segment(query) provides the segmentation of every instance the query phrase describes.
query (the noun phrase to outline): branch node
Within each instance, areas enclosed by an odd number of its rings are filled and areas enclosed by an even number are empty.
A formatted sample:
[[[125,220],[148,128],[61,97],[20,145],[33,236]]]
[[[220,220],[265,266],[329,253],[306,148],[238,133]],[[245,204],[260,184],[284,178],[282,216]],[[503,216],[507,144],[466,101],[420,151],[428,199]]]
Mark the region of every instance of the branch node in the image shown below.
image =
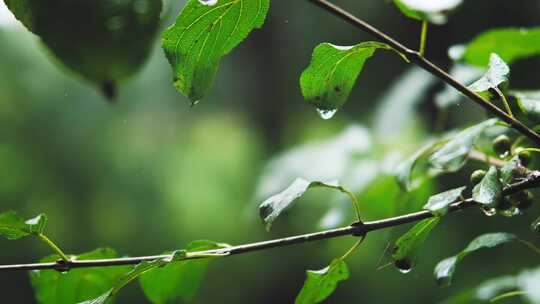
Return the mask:
[[[71,263],[70,261],[66,261],[62,259],[60,259],[55,262],[54,270],[55,270],[61,273],[65,273],[69,271],[71,268]]]
[[[365,237],[367,233],[364,223],[361,221],[357,221],[350,225],[356,228],[352,234],[352,235],[356,237]]]

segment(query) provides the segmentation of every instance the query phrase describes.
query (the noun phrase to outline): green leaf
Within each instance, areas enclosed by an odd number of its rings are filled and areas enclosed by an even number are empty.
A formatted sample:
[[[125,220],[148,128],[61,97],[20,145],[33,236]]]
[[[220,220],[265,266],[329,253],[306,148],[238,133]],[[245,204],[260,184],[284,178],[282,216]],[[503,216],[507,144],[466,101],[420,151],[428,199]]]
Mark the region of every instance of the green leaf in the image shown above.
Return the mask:
[[[323,269],[314,271],[310,270],[307,271],[307,278],[302,288],[295,301],[295,304],[305,304],[318,303],[323,301],[333,293],[339,282],[347,280],[349,276],[349,272],[346,264],[342,259],[338,258],[333,260],[329,266]]]
[[[260,216],[267,225],[267,229],[270,229],[271,225],[276,218],[280,215],[282,211],[289,207],[293,201],[302,196],[309,188],[318,187],[324,187],[334,189],[343,192],[348,192],[335,182],[308,181],[298,177],[288,188],[264,201],[259,207]]]
[[[498,87],[501,83],[508,81],[508,77],[510,70],[507,64],[496,54],[492,53],[489,60],[488,69],[484,75],[479,79],[467,87],[474,92],[484,92],[490,89],[494,89]]]
[[[450,304],[460,304],[483,303],[489,302],[492,299],[506,292],[512,291],[516,289],[518,283],[516,277],[512,276],[505,276],[497,278],[491,279],[483,283],[477,287],[469,290],[465,292],[453,297],[443,303]]]
[[[456,267],[459,262],[469,254],[483,248],[492,248],[505,243],[518,240],[515,235],[507,233],[490,233],[479,236],[475,239],[462,251],[456,255],[443,260],[436,265],[434,272],[435,277],[439,285],[450,285]]]
[[[458,188],[453,189],[434,195],[430,197],[427,203],[424,207],[424,209],[429,210],[433,215],[440,216],[445,215],[448,211],[449,205],[457,200],[461,195],[463,191],[468,187],[463,186]]]
[[[90,298],[96,297],[109,290],[116,280],[129,269],[127,266],[116,266],[114,267],[108,267],[84,268],[73,269],[66,273],[60,273],[55,270],[36,270],[30,272],[31,283],[34,289],[38,303],[43,304],[70,304],[77,303]],[[91,252],[71,257],[74,260],[83,260],[106,259],[117,258],[118,254],[113,250],[109,248],[101,248]],[[55,255],[42,259],[41,262],[51,262],[56,261],[60,258]]]
[[[540,54],[540,27],[527,29],[523,28],[506,28],[490,30],[479,35],[471,42],[467,46],[465,54],[465,59],[468,63],[481,66],[485,66],[488,62],[491,53],[497,53],[503,60],[509,64],[517,60],[533,56]]]
[[[449,74],[461,83],[468,84],[476,80],[483,75],[483,69],[465,64],[460,63],[453,65],[450,70]],[[444,109],[457,104],[464,99],[464,96],[451,86],[445,83],[444,89],[439,92],[435,95],[435,103],[438,108]]]
[[[313,105],[321,112],[323,116],[332,114],[345,103],[355,82],[367,59],[371,57],[378,48],[391,49],[388,45],[375,42],[365,42],[352,46],[338,46],[327,43],[320,44],[315,48],[310,65],[304,70],[300,78],[300,84],[303,96],[309,103]]]
[[[536,122],[540,121],[540,91],[512,91],[511,94],[517,99],[518,105],[521,110],[528,118],[533,120]]]
[[[447,20],[447,13],[457,8],[464,0],[393,0],[395,4],[403,14],[410,18],[420,20],[426,20],[436,24],[444,24]]]
[[[243,41],[254,28],[259,28],[263,25],[269,6],[269,0],[213,0],[207,1],[189,0],[174,24],[163,33],[162,47],[173,70],[174,84],[177,89],[195,103],[206,95],[212,83],[218,68],[220,59],[227,54],[242,41]]]
[[[406,233],[399,238],[396,242],[392,256],[395,266],[403,272],[409,272],[416,263],[416,258],[420,249],[432,230],[439,222],[440,218],[435,217],[423,220],[414,226]]]
[[[475,202],[479,203],[488,207],[492,207],[496,206],[498,202],[502,197],[502,192],[503,186],[498,176],[498,169],[492,165],[486,174],[479,184],[474,187],[472,193],[472,197]]]
[[[478,136],[487,128],[495,125],[497,119],[491,119],[468,128],[462,131],[457,134],[439,149],[429,157],[429,163],[435,168],[447,172],[454,172],[459,170],[466,162],[469,154]]]
[[[513,157],[503,165],[500,170],[500,175],[501,181],[503,185],[507,185],[511,183],[514,179],[514,178],[519,176],[520,174],[519,173],[521,168],[526,169],[521,166],[521,162],[518,154]]]
[[[159,25],[159,20],[162,4],[161,0],[130,0],[114,2],[107,0],[83,1],[69,1],[57,0],[43,1],[21,0],[5,0],[6,4],[14,14],[27,28],[40,37],[42,41],[60,62],[86,79],[99,85],[110,85],[133,74],[142,66],[151,50]]]
[[[139,281],[143,291],[149,300],[153,303],[170,303],[179,299],[186,301],[191,301],[198,290],[204,278],[205,273],[211,258],[203,258],[172,262],[161,268],[157,268],[141,275]],[[226,247],[224,244],[217,243],[205,240],[191,242],[186,248],[187,252],[196,251],[201,251]]]
[[[45,227],[47,222],[47,218],[45,214],[41,214],[33,218],[26,221],[19,216],[16,212],[12,211],[8,211],[0,214],[0,235],[10,240],[15,240],[31,235],[38,235],[42,233]]]
[[[186,257],[186,250],[180,250],[174,252],[168,256],[164,258],[160,258],[155,260],[143,262],[140,263],[135,266],[128,272],[124,271],[122,275],[118,276],[114,284],[109,284],[108,289],[103,293],[95,298],[79,303],[80,304],[100,304],[105,303],[109,300],[122,288],[132,281],[136,279],[145,273],[155,269],[159,267],[162,267],[174,261],[178,261]],[[69,302],[72,303],[77,303],[75,302]]]

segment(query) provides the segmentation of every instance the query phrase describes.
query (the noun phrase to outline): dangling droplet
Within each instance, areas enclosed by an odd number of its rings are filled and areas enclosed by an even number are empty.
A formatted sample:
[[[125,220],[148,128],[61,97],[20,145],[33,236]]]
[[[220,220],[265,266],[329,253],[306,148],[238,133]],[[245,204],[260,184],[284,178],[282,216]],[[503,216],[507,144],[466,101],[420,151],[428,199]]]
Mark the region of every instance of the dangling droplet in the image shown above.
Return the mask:
[[[331,119],[335,114],[337,111],[337,109],[329,110],[317,109],[317,111],[320,117],[325,120]]]
[[[201,100],[193,100],[195,101],[191,101],[190,107],[193,107],[197,105],[200,101]]]
[[[482,209],[486,216],[495,216],[493,215],[497,214],[497,209],[495,208],[489,207],[486,207],[482,208]]]
[[[394,263],[394,265],[400,272],[405,274],[410,272],[412,269],[412,264],[410,260],[406,259],[402,259],[400,260],[396,260]]]

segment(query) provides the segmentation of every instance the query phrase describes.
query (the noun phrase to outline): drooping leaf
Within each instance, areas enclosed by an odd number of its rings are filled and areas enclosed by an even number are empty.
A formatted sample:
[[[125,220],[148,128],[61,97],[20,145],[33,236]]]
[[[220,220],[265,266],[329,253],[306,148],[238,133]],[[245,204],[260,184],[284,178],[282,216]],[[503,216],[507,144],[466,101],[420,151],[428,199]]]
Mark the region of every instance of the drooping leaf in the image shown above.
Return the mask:
[[[476,139],[485,129],[492,126],[496,123],[497,119],[491,119],[468,128],[458,133],[438,150],[429,157],[429,162],[434,168],[442,170],[446,172],[454,172],[460,169],[466,162],[468,156],[472,149]]]
[[[260,216],[267,225],[267,229],[270,229],[271,225],[276,218],[280,215],[282,211],[289,207],[291,203],[304,194],[309,188],[318,187],[324,187],[334,189],[343,192],[347,191],[344,189],[335,182],[308,181],[302,178],[297,178],[289,187],[282,192],[275,195],[267,199],[259,206]]]
[[[540,54],[540,27],[527,29],[523,28],[503,28],[490,30],[481,34],[468,44],[465,54],[465,60],[472,65],[485,66],[488,62],[491,53],[497,53],[502,59],[502,60],[509,64],[517,60]]]
[[[434,195],[430,197],[427,203],[424,207],[424,209],[429,210],[433,215],[440,216],[445,215],[448,211],[449,205],[457,200],[461,195],[463,191],[468,187],[463,186],[458,188],[453,189]]]
[[[502,83],[508,81],[508,76],[510,72],[510,68],[508,66],[496,53],[492,53],[489,60],[488,69],[484,75],[479,79],[467,87],[471,90],[475,92],[484,92],[490,90],[488,89],[496,88]]]
[[[172,262],[161,268],[156,268],[141,275],[139,281],[143,291],[149,300],[153,303],[169,303],[176,300],[181,299],[185,301],[191,301],[198,290],[203,280],[208,265],[212,258],[203,258]],[[185,249],[189,252],[223,248],[224,244],[217,243],[205,240],[191,242]]]
[[[475,239],[462,251],[456,255],[443,260],[436,265],[434,272],[435,277],[439,285],[450,285],[456,267],[459,262],[469,254],[483,248],[492,248],[505,243],[518,240],[515,235],[507,233],[490,233],[479,236]]]
[[[477,79],[482,76],[484,70],[480,68],[461,63],[453,65],[450,70],[449,74],[461,83],[465,84],[469,84]],[[455,89],[446,83],[444,89],[439,92],[435,95],[435,104],[440,108],[447,108],[457,104],[465,97]]]
[[[33,218],[26,221],[22,218],[14,211],[8,211],[0,214],[0,235],[10,240],[15,240],[31,235],[37,235],[42,233],[45,227],[47,222],[47,218],[45,214],[41,214]]]
[[[367,59],[371,57],[377,49],[391,49],[388,45],[375,42],[365,42],[352,46],[338,46],[327,43],[320,44],[315,48],[310,65],[304,70],[300,78],[300,86],[304,97],[310,104],[314,106],[325,115],[329,115],[337,110],[345,103],[356,80],[359,74],[362,70]]]
[[[517,99],[518,105],[521,110],[527,117],[527,118],[531,119],[536,122],[540,121],[540,91],[512,91],[511,94]]]
[[[128,266],[116,266],[112,267],[81,268],[73,269],[66,273],[60,273],[55,270],[37,270],[29,272],[32,286],[34,288],[37,301],[41,304],[69,304],[78,303],[87,299],[96,297],[108,291],[122,274],[130,270]],[[71,257],[74,260],[88,260],[117,258],[118,254],[114,250],[107,248],[101,248],[91,252]],[[56,261],[60,258],[55,255],[44,258],[41,262],[51,262]]]
[[[423,220],[414,226],[406,233],[399,238],[396,242],[392,256],[395,266],[403,272],[409,272],[416,263],[416,259],[419,251],[432,230],[438,223],[440,219],[437,217],[436,217]]]
[[[472,193],[472,197],[475,202],[479,203],[488,207],[492,207],[496,206],[499,201],[502,197],[502,193],[503,185],[499,179],[498,172],[497,168],[492,165],[486,174],[479,184],[474,187]]]
[[[259,28],[263,25],[269,6],[269,0],[213,0],[209,1],[195,0],[188,0],[186,5],[172,26],[167,29],[163,34],[162,46],[173,71],[174,84],[177,89],[195,103],[206,95],[212,83],[218,68],[220,59],[228,53],[248,36],[253,29]]]
[[[162,5],[162,0],[131,0],[116,2],[109,0],[83,1],[71,1],[57,0],[43,1],[21,0],[5,0],[6,4],[18,19],[30,30],[37,35],[54,55],[66,66],[88,80],[106,89],[111,89],[115,82],[122,80],[136,72],[144,62],[152,48],[159,25],[159,17]]]
[[[461,4],[463,0],[393,0],[396,5],[407,17],[419,20],[427,20],[435,24],[442,24],[447,22],[447,13],[455,9]]]
[[[461,304],[482,303],[486,303],[497,296],[510,291],[517,289],[517,285],[518,283],[516,277],[512,276],[505,276],[497,278],[491,279],[483,283],[479,286],[453,297],[443,303],[450,304]]]
[[[349,272],[346,263],[341,259],[334,259],[329,266],[323,269],[314,271],[311,270],[307,271],[307,278],[301,290],[296,299],[295,304],[306,304],[319,303],[323,301],[334,292],[339,282],[347,280],[349,276]]]
[[[126,272],[125,268],[121,275],[117,276],[116,280],[109,285],[105,292],[94,298],[86,297],[91,299],[81,302],[71,302],[69,303],[90,304],[101,304],[105,303],[113,297],[122,288],[145,273],[160,267],[162,267],[174,261],[178,261],[182,259],[186,256],[186,250],[180,250],[175,252],[164,258],[160,258],[150,261],[142,262],[136,265]]]

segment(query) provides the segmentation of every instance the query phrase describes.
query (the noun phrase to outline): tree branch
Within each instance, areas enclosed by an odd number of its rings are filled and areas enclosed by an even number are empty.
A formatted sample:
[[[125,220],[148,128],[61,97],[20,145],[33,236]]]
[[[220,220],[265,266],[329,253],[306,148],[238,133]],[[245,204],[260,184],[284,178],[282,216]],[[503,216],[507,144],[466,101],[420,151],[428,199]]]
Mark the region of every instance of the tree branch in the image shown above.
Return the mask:
[[[348,226],[312,233],[259,242],[203,251],[190,252],[188,256],[183,259],[187,260],[203,258],[204,256],[215,255],[222,255],[227,256],[241,254],[269,249],[277,247],[283,247],[288,246],[349,235],[359,237],[365,237],[369,232],[402,225],[433,217],[434,215],[426,210],[421,211],[385,219],[375,221],[354,223]],[[77,268],[99,267],[129,265],[134,265],[146,261],[150,261],[162,258],[167,258],[171,255],[153,255],[149,256],[94,260],[72,260],[68,261],[60,260],[56,262],[8,265],[0,265],[0,271],[23,271],[32,270],[53,269],[59,271],[66,271]],[[540,171],[531,171],[526,178],[503,189],[503,195],[507,196],[523,190],[540,186]],[[480,206],[471,199],[467,199],[450,205],[449,212],[453,213],[467,208]]]
[[[451,86],[488,111],[500,119],[508,124],[513,128],[529,138],[538,145],[540,145],[540,135],[528,127],[518,120],[509,115],[465,86],[432,62],[421,55],[420,53],[405,46],[388,35],[336,5],[326,0],[307,0],[349,23],[363,31],[368,33],[383,42],[389,45],[401,53],[414,63]]]

